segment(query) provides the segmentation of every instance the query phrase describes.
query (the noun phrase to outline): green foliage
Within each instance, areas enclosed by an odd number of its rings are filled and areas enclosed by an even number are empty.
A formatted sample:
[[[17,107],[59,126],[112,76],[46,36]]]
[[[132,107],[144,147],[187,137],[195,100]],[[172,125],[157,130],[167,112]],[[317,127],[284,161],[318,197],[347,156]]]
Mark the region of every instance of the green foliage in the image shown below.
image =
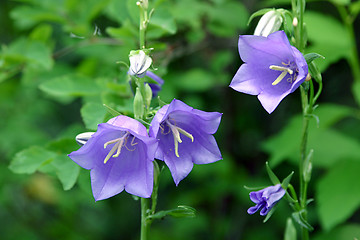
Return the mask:
[[[318,65],[321,71],[323,71],[331,64],[336,62],[342,58],[349,58],[351,55],[351,38],[349,34],[346,30],[342,23],[330,16],[314,12],[307,11],[305,15],[305,22],[312,24],[306,25],[308,39],[310,43],[311,43],[307,49],[308,53],[314,52],[318,53],[325,57],[326,61],[317,61]]]
[[[339,160],[321,180],[317,184],[317,192],[316,196],[320,221],[325,230],[329,230],[341,223],[351,216],[355,210],[360,207],[360,189],[358,185],[353,183],[358,182],[360,168],[360,164],[358,160],[353,161],[350,159],[341,160]]]
[[[336,105],[326,105],[324,104],[315,111],[316,116],[320,119],[319,128],[315,120],[311,121],[311,125],[309,129],[309,145],[314,149],[313,166],[330,167],[337,161],[345,156],[351,158],[360,159],[360,153],[358,150],[360,147],[360,143],[357,138],[353,138],[335,129],[331,128],[332,125],[349,116],[352,116],[355,111],[348,107]],[[276,165],[285,160],[289,160],[296,164],[299,156],[299,148],[301,132],[302,120],[301,116],[295,116],[290,121],[283,129],[280,133],[264,142],[262,146],[265,151],[271,153],[269,164]],[[332,141],[328,141],[328,139],[332,139]],[[285,147],[279,147],[280,146],[287,146]]]

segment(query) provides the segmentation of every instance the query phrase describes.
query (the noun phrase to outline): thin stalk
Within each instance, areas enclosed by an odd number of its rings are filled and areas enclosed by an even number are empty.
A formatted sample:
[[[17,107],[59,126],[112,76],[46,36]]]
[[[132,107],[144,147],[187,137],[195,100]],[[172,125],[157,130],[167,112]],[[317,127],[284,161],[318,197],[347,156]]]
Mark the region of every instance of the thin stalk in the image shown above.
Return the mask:
[[[147,220],[148,211],[149,207],[149,199],[143,198],[141,198],[141,231],[140,240],[147,240],[147,237],[149,229],[150,224]]]
[[[301,99],[303,110],[303,123],[301,139],[300,148],[299,174],[300,186],[300,202],[301,214],[304,220],[307,221],[307,212],[306,208],[307,196],[307,186],[308,182],[305,181],[303,176],[304,168],[304,164],[306,159],[307,153],[308,132],[309,124],[309,114],[311,114],[313,109],[314,95],[314,87],[312,81],[310,83],[310,97],[308,91],[301,87],[300,86],[301,94]],[[295,33],[296,46],[300,52],[304,51],[306,44],[306,40],[304,34],[304,14],[306,2],[305,0],[298,0],[296,8],[293,7],[294,14],[297,18],[298,22]],[[309,240],[309,232],[305,227],[301,227],[302,235],[302,240]]]
[[[353,24],[354,19],[350,17],[345,7],[341,5],[337,4],[336,6],[339,12],[343,22],[349,35],[350,42],[351,46],[351,50],[350,55],[347,59],[351,68],[353,76],[355,81],[360,81],[360,66],[355,35]]]

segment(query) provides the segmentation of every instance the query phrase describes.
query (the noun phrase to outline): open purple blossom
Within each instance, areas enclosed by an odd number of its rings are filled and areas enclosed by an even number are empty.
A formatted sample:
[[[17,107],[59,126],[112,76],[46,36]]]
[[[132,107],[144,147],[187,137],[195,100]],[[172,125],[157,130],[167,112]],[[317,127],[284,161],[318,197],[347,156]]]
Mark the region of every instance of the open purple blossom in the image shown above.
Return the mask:
[[[97,132],[92,135],[80,149],[69,154],[69,157],[80,166],[86,169],[90,169],[92,191],[96,201],[111,197],[121,192],[125,189],[128,193],[141,197],[146,198],[150,197],[153,189],[153,162],[157,145],[157,140],[148,136],[147,129],[138,121],[126,116],[118,116],[111,119],[106,123],[99,124]]]
[[[163,160],[170,170],[173,178],[176,185],[190,173],[194,164],[205,164],[212,163],[221,159],[222,157],[213,134],[217,131],[221,118],[222,114],[217,112],[206,112],[195,109],[178,100],[174,99],[170,104],[164,106],[157,112],[152,121],[149,130],[149,135],[158,139],[159,143],[155,158]]]
[[[239,69],[233,78],[230,87],[237,91],[252,95],[258,95],[258,98],[262,105],[268,113],[272,113],[284,97],[293,92],[303,83],[308,73],[308,67],[306,61],[300,51],[290,45],[285,33],[282,31],[278,31],[271,34],[267,37],[250,35],[243,35],[239,37],[238,46],[241,59],[245,62]]]
[[[260,210],[260,216],[264,216],[269,213],[269,212],[276,204],[285,194],[285,190],[281,187],[281,184],[276,184],[278,185],[268,187],[258,191],[254,192],[250,192],[250,198],[256,205],[252,207],[251,207],[247,210],[248,214],[253,214],[259,210]]]

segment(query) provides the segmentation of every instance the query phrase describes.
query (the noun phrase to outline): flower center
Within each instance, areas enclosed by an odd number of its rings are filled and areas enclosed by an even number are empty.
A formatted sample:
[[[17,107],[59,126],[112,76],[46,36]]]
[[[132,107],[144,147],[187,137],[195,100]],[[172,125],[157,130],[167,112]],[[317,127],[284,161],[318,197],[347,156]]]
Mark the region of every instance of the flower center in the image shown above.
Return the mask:
[[[134,146],[139,143],[135,142],[135,136],[133,136],[129,133],[130,132],[126,132],[122,137],[114,139],[109,141],[104,144],[104,149],[106,149],[108,145],[113,144],[115,144],[114,145],[107,155],[104,160],[104,164],[106,164],[108,160],[112,157],[117,157],[120,155],[122,147],[125,146],[125,148],[129,151],[133,151],[135,150],[135,146],[133,149],[129,149],[129,147],[127,143],[130,136],[131,137],[132,136],[132,138],[131,143],[130,141],[130,146]]]
[[[176,127],[176,123],[174,124],[171,123],[169,118],[160,125],[161,131],[162,134],[165,135],[171,132],[173,136],[174,140],[175,155],[178,157],[179,157],[178,148],[178,144],[183,142],[182,141],[180,135],[180,133],[191,139],[192,142],[194,142],[194,137],[189,133],[183,129],[177,126]],[[166,132],[165,131],[166,124],[170,131]]]
[[[282,66],[272,65],[269,66],[270,70],[281,71],[281,73],[272,84],[274,86],[281,82],[285,77],[287,74],[291,75],[287,78],[287,82],[292,83],[296,80],[298,73],[299,72],[294,63],[289,63],[291,62],[286,63],[282,62]]]

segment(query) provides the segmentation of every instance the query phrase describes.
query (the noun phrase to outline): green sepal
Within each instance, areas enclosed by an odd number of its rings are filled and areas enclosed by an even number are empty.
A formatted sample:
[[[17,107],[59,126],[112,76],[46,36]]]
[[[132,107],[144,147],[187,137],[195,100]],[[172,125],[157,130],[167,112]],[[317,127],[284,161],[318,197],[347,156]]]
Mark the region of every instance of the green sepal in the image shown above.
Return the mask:
[[[312,168],[312,163],[313,151],[314,153],[313,149],[311,149],[308,154],[304,162],[303,171],[303,175],[304,181],[308,183],[309,182],[311,178]]]
[[[309,67],[310,74],[315,80],[315,81],[319,83],[322,82],[322,78],[321,73],[316,64],[312,60],[312,62],[308,64],[308,69]]]
[[[111,115],[115,117],[121,115],[122,115],[122,114],[109,106],[105,104],[103,104],[103,105]]]
[[[173,217],[180,218],[187,217],[192,218],[196,216],[196,211],[194,208],[187,206],[181,205],[174,209],[164,211],[160,211],[154,214],[148,216],[147,218],[152,220],[155,219],[161,219],[167,216],[171,216]]]
[[[134,115],[136,119],[142,119],[144,114],[144,101],[141,93],[139,88],[136,88],[136,95],[135,93],[133,108],[134,106]]]
[[[291,214],[293,215],[292,216],[295,221],[301,226],[305,228],[310,231],[313,231],[314,229],[302,216],[300,212],[295,212]]]
[[[281,185],[284,190],[285,190],[287,189],[292,177],[294,173],[294,171],[293,171],[282,181]]]
[[[251,191],[257,191],[265,188],[267,187],[251,187],[244,185],[244,188]]]
[[[271,169],[267,161],[266,164],[266,169],[270,179],[273,184],[273,185],[280,184],[280,180],[279,179]]]
[[[162,106],[169,104],[165,102],[160,99],[160,96],[158,96],[158,101],[160,109],[162,107],[164,107]]]
[[[286,226],[284,236],[284,240],[296,240],[297,238],[296,229],[291,218],[290,217],[287,219]]]
[[[275,211],[278,205],[275,205],[268,213],[263,221],[263,223],[267,222],[273,214]]]
[[[256,17],[263,15],[268,12],[276,9],[274,8],[264,8],[266,9],[262,9],[257,11],[251,15],[248,21],[247,25],[249,25],[252,20]]]
[[[320,58],[325,59],[325,57],[317,53],[309,53],[305,55],[304,54],[305,61],[306,59],[307,64],[309,64],[315,60],[315,59]]]

